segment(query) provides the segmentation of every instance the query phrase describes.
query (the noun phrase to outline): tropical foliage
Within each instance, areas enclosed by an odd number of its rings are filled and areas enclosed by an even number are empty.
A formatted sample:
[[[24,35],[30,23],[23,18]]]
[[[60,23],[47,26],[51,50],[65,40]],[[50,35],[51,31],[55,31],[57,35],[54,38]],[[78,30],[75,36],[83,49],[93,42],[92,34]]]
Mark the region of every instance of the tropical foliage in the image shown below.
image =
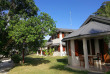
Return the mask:
[[[101,6],[94,14],[99,16],[110,17],[110,1],[105,1],[107,2],[103,2]]]
[[[39,8],[35,5],[34,0],[0,0],[0,51],[4,51],[9,52],[9,49],[19,49],[19,50],[24,52],[26,48],[34,49],[34,50],[43,45],[45,41],[44,42],[45,36],[49,35],[54,34],[54,33],[56,29],[56,25],[53,19],[48,14],[44,12],[40,12],[40,14],[38,14]]]

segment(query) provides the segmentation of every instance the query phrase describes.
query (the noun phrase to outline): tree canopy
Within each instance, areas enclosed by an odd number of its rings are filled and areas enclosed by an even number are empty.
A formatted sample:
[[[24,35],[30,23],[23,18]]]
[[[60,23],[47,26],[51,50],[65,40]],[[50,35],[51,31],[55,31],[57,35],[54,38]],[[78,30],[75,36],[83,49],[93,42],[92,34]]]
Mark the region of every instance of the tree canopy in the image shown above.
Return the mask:
[[[110,17],[110,1],[105,1],[107,2],[103,2],[101,6],[94,14],[98,16]]]
[[[26,43],[30,43],[33,42],[31,43],[36,42],[37,43],[43,40],[45,36],[52,34],[53,34],[54,31],[56,26],[55,25],[55,21],[54,23],[53,18],[52,20],[48,14],[43,12],[44,13],[42,13],[36,17],[34,17],[34,16],[29,18],[26,20],[20,20],[16,23],[14,25],[11,25],[8,27],[12,28],[13,26],[13,30],[10,30],[8,34],[9,34],[10,38],[11,36],[12,38],[15,42],[19,44],[20,43],[24,43],[22,42]],[[15,21],[16,22],[16,20],[12,20],[14,21],[10,21],[10,23],[13,23]],[[18,16],[15,16],[16,19],[19,19]],[[32,44],[31,46],[33,46]]]
[[[0,46],[1,44],[0,50],[4,48],[7,49],[11,44],[11,47],[16,47],[20,49],[22,49],[23,45],[25,47],[29,46],[28,47],[32,49],[32,48],[34,49],[38,46],[40,47],[44,41],[43,41],[45,37],[45,36],[50,35],[55,33],[56,27],[55,21],[46,13],[44,12],[40,12],[40,14],[38,14],[39,9],[35,4],[33,0],[0,0]]]

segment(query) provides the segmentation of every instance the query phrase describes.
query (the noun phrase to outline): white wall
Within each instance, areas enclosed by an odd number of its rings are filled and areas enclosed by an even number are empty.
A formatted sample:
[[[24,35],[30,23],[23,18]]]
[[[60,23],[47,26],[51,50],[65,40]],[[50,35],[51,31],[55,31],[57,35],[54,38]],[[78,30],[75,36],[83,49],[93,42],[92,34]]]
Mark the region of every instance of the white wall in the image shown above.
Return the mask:
[[[60,43],[60,38],[57,38],[52,40],[53,44],[56,43]]]
[[[62,45],[62,41],[61,40],[63,39],[62,36],[62,32],[60,32],[60,37],[59,35],[60,39],[60,51],[62,57],[63,48]]]
[[[66,55],[66,51],[63,51],[63,47],[62,44],[66,43],[61,41],[63,39],[62,36],[62,32],[59,32],[59,38],[53,39],[52,42],[53,44],[58,43],[59,43],[60,47],[60,56],[65,56]]]

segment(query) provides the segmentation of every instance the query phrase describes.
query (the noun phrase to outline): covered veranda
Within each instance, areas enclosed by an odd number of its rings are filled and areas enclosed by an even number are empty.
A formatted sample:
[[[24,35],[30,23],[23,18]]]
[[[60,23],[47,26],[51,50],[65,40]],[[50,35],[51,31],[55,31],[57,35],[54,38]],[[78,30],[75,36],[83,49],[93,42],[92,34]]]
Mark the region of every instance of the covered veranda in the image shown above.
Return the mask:
[[[106,36],[101,36],[97,37],[89,37],[85,38],[73,39],[70,41],[71,49],[72,66],[76,68],[91,70],[96,71],[106,71],[110,70],[110,66],[108,66],[110,62],[110,58],[108,52],[108,48],[110,47],[110,43],[108,44],[106,44],[105,40],[104,42],[104,37]]]
[[[73,68],[77,67],[81,68],[82,67],[84,69],[88,70],[92,70],[103,71],[102,69],[104,68],[104,71],[107,70],[110,70],[110,66],[109,65],[110,61],[110,57],[109,56],[108,51],[110,47],[110,40],[108,44],[104,41],[104,39],[107,35],[110,36],[110,19],[108,18],[101,17],[97,16],[93,16],[93,15],[89,17],[82,25],[79,29],[65,37],[64,38],[62,41],[66,42],[66,44],[69,56],[68,54],[68,65],[73,67]],[[107,67],[105,68],[103,67]]]

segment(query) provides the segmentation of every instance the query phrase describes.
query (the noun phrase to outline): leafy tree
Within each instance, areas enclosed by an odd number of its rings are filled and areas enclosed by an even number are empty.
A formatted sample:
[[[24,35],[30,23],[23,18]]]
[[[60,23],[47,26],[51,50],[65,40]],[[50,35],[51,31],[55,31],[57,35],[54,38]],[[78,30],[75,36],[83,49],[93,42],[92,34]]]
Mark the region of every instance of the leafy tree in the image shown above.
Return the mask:
[[[110,1],[105,1],[107,2],[103,2],[101,6],[94,14],[98,16],[110,17]]]
[[[7,22],[7,20],[6,13],[3,11],[8,9],[8,5],[9,5],[7,1],[8,0],[0,0],[0,54],[7,55],[8,53],[8,51],[7,50],[3,50],[5,49],[5,45],[7,44],[8,38],[8,33],[6,28]]]
[[[7,0],[0,0],[0,14],[1,12],[1,11],[9,9],[9,1]]]
[[[6,46],[10,46],[8,45],[14,43],[14,46],[17,48],[19,48],[23,50],[23,59],[24,57],[24,51],[26,47],[33,49],[34,49],[38,46],[41,46],[43,43],[43,39],[44,41],[45,36],[50,35],[54,33],[56,29],[56,26],[54,21],[47,13],[41,12],[38,16],[38,10],[39,10],[37,6],[35,4],[33,0],[6,0],[6,2],[8,5],[10,7],[6,7],[8,6],[6,5],[3,6],[8,8],[4,9],[4,10],[8,10],[7,17],[8,15],[7,19],[8,17],[8,22],[7,21],[7,20],[4,21],[8,23],[10,24],[9,25],[5,25],[5,29],[6,29],[8,33],[8,37],[10,41],[11,42],[6,44],[9,44]],[[2,5],[1,6],[3,9]],[[23,61],[24,63],[24,58]],[[1,11],[3,11],[2,9]]]

